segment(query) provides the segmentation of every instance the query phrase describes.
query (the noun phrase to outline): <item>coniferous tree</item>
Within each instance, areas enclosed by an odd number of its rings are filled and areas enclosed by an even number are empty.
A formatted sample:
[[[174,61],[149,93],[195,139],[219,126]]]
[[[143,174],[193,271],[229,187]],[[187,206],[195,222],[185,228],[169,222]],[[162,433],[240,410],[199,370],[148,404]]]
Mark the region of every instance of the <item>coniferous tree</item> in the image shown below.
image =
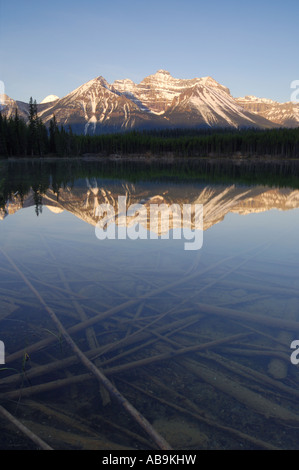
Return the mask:
[[[33,100],[31,96],[29,103],[29,112],[28,145],[28,153],[32,155],[37,155],[42,156],[48,149],[48,134],[45,126],[42,121],[38,116],[38,113],[36,100]]]
[[[49,149],[50,153],[57,153],[57,147],[58,141],[59,135],[58,137],[59,132],[57,124],[55,115],[52,116],[54,117],[50,120],[49,129]]]
[[[34,102],[32,97],[30,97],[29,106],[29,122],[28,135],[28,151],[32,156],[37,154],[37,105],[35,100]]]

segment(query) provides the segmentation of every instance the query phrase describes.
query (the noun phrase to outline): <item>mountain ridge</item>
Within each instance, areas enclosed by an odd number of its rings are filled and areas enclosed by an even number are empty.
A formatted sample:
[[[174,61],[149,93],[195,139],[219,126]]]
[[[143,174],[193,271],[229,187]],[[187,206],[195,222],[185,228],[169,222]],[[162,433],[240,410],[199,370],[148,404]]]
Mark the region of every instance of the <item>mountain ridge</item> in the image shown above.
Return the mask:
[[[92,134],[130,130],[156,129],[163,128],[202,128],[221,127],[244,128],[250,127],[263,129],[279,127],[299,127],[299,104],[291,102],[287,103],[279,103],[273,100],[247,95],[242,98],[234,98],[228,88],[209,76],[199,78],[187,79],[174,78],[168,71],[161,69],[154,74],[147,76],[138,85],[129,79],[116,80],[111,84],[101,75],[81,85],[60,99],[54,95],[48,95],[38,106],[38,115],[47,126],[55,114],[57,125],[70,126],[75,133]],[[16,110],[23,119],[28,120],[29,104],[22,102],[16,101],[6,95],[2,96],[0,110],[7,117],[12,116]]]

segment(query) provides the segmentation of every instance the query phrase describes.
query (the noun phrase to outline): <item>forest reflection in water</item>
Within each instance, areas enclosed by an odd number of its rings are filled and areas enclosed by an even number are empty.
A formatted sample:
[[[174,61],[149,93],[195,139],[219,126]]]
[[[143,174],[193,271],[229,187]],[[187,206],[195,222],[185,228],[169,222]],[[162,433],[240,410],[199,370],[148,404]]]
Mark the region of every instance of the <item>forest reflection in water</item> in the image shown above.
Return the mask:
[[[0,366],[0,404],[51,447],[57,449],[155,449],[159,447],[152,437],[79,360],[53,321],[45,306],[54,313],[79,348],[173,449],[243,449],[298,448],[298,368],[290,362],[292,340],[299,338],[298,299],[298,246],[297,242],[299,193],[294,172],[290,175],[290,186],[268,185],[257,177],[256,166],[250,184],[227,174],[228,181],[218,179],[199,172],[179,179],[179,175],[150,172],[147,179],[145,170],[116,178],[116,162],[107,174],[93,164],[64,167],[62,162],[45,167],[26,162],[26,171],[19,171],[11,164],[3,171],[1,184],[2,216],[0,223],[0,340],[4,341],[6,365]],[[153,240],[98,240],[95,235],[95,208],[105,197],[113,204],[119,194],[126,194],[131,202],[144,204],[157,196],[166,204],[199,201],[204,207],[203,247],[198,251],[186,252],[183,239]],[[1,417],[1,448],[37,448],[27,435],[16,434],[11,424]],[[279,173],[286,178],[289,170],[285,168]]]

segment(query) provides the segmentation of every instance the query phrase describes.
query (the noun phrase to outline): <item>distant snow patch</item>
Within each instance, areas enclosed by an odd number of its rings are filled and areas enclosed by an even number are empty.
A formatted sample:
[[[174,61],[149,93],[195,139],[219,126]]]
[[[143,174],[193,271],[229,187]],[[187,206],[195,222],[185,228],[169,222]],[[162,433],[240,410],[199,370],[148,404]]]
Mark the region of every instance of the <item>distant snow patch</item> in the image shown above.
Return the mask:
[[[55,101],[59,99],[59,97],[55,95],[49,95],[43,99],[40,104],[43,104]]]

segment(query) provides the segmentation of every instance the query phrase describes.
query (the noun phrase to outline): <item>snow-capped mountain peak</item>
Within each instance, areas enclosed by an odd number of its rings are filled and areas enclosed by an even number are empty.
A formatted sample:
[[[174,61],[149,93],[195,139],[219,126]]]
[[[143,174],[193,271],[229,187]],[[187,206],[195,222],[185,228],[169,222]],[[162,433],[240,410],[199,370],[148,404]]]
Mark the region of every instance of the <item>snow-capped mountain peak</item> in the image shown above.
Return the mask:
[[[149,75],[157,78],[161,80],[165,80],[166,81],[173,78],[170,73],[171,72],[161,69],[159,69],[155,74],[151,75]]]
[[[40,104],[44,104],[53,102],[59,100],[59,97],[55,95],[51,94],[51,95],[46,96],[41,102]]]
[[[257,97],[253,95],[245,95],[247,96],[237,98],[238,101],[255,102],[271,104],[277,104],[279,103],[275,101],[270,99]]]
[[[241,125],[246,126],[256,126],[256,118],[245,111],[234,99],[227,90],[226,87],[219,85],[214,81],[204,79],[199,81],[192,87],[187,89],[173,100],[172,104],[166,112],[168,118],[176,121],[177,126],[183,126],[184,121],[189,122],[189,126],[200,125],[229,127],[237,127]]]
[[[197,128],[205,126],[269,128],[283,126],[298,126],[299,120],[299,103],[278,103],[273,100],[247,95],[242,98],[234,98],[227,87],[218,82],[212,76],[206,76],[199,78],[174,78],[168,70],[160,69],[144,78],[139,84],[128,78],[116,80],[111,84],[101,75],[83,84],[60,99],[55,95],[49,95],[38,106],[39,115],[47,126],[54,115],[58,124],[64,126],[71,126],[73,132],[95,133],[112,132],[130,129],[189,127]],[[7,97],[2,100],[1,111],[5,116],[12,116],[16,109],[24,119],[28,119],[28,103],[19,102]]]
[[[265,118],[278,125],[288,127],[298,127],[299,123],[299,103],[295,103],[290,101],[285,103],[281,103],[270,99],[262,98],[257,97],[252,95],[247,95],[243,97],[236,98],[236,100],[243,108],[245,110]]]

